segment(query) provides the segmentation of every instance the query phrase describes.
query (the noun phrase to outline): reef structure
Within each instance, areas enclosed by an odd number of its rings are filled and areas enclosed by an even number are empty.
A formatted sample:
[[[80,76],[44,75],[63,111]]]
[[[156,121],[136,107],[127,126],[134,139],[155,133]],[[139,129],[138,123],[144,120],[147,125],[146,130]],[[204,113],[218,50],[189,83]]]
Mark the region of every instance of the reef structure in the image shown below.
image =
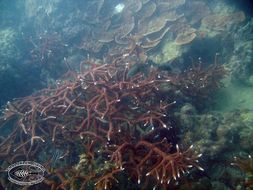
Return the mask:
[[[111,63],[98,64],[95,60],[88,59],[80,63],[80,72],[69,71],[56,86],[39,91],[30,96],[17,99],[7,104],[0,121],[3,133],[1,137],[0,146],[2,165],[22,160],[36,160],[47,167],[48,174],[42,184],[37,185],[46,189],[85,189],[89,188],[98,189],[121,189],[120,185],[124,183],[122,176],[127,176],[132,183],[144,189],[150,185],[164,189],[175,184],[193,168],[204,170],[197,161],[201,155],[193,150],[193,145],[186,148],[180,146],[173,136],[174,127],[170,120],[172,111],[177,104],[177,99],[182,97],[175,93],[179,90],[190,97],[197,88],[200,95],[206,94],[200,90],[209,92],[210,88],[216,89],[220,87],[219,82],[224,74],[222,65],[214,65],[211,69],[199,67],[186,71],[180,75],[158,69],[151,66],[147,68],[145,72],[137,72],[129,74],[131,70],[139,64],[143,65],[146,59],[145,54],[141,47],[137,45],[133,45],[117,56],[111,57]],[[52,149],[62,153],[59,157],[51,156]],[[2,187],[10,187],[7,183],[1,182]],[[55,166],[56,159],[61,163]],[[199,77],[195,76],[200,73]]]

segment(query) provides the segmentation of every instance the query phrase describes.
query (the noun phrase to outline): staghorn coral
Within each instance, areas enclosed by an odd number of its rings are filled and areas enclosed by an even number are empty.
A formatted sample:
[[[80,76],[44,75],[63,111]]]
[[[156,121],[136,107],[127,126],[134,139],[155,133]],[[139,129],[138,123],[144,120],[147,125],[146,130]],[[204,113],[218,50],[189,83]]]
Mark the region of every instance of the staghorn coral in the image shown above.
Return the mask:
[[[56,60],[60,58],[61,60],[62,58],[61,56],[66,49],[65,49],[68,45],[64,43],[61,37],[58,33],[50,33],[46,31],[46,32],[40,34],[38,38],[30,36],[28,40],[32,46],[32,48],[30,52],[31,54],[31,62],[34,64],[40,65],[44,65],[45,67],[44,68],[50,67],[50,65],[49,64],[53,62],[57,62]]]
[[[199,103],[204,103],[206,100],[211,98],[212,93],[214,93],[216,88],[217,90],[223,86],[223,83],[220,81],[226,76],[226,71],[223,66],[216,63],[212,64],[206,68],[205,69],[201,63],[196,63],[198,64],[194,64],[181,73],[179,79],[178,77],[177,83],[178,87],[185,96],[191,98],[195,106],[204,106]]]
[[[121,174],[128,176],[136,186],[146,187],[152,184],[165,189],[168,185],[172,186],[193,167],[203,170],[198,163],[199,156],[191,147],[183,151],[172,139],[171,127],[167,115],[176,103],[173,99],[162,94],[167,92],[165,86],[176,85],[175,76],[152,68],[148,69],[148,75],[139,72],[128,76],[130,69],[140,61],[140,46],[136,45],[122,54],[115,56],[109,64],[98,65],[91,59],[82,62],[80,66],[80,73],[71,72],[67,75],[70,80],[64,80],[55,87],[42,90],[30,96],[17,99],[7,104],[1,119],[1,128],[4,132],[0,142],[0,156],[5,163],[12,163],[20,160],[34,159],[44,164],[49,173],[43,183],[37,186],[44,189],[85,189],[89,188],[98,189],[114,189],[118,187]],[[52,146],[63,152],[61,167],[55,167],[49,153]],[[5,187],[14,188],[11,184],[4,184]],[[71,160],[79,154],[79,160]]]
[[[230,164],[232,165],[240,168],[240,169],[244,174],[244,178],[243,183],[247,190],[252,190],[253,188],[253,181],[252,177],[253,173],[253,161],[251,155],[249,155],[247,159],[243,158],[234,157],[234,161]]]

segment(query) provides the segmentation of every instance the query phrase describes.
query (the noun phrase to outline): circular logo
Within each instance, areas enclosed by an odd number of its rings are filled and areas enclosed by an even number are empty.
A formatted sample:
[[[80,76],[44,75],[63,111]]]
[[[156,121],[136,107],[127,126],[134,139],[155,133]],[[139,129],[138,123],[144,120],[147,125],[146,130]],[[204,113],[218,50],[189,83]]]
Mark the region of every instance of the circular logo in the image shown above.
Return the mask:
[[[9,166],[6,170],[8,173],[8,179],[13,183],[20,185],[24,185],[24,186],[37,184],[43,181],[44,179],[44,175],[45,169],[42,165],[35,162],[29,161],[20,161]]]

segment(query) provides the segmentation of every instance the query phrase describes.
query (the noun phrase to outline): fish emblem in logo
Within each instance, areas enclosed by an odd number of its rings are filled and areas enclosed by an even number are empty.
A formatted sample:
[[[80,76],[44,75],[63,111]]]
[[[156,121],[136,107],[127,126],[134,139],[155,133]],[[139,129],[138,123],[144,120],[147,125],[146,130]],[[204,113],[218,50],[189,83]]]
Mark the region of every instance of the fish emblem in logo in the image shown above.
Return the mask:
[[[13,183],[20,185],[24,185],[24,186],[37,184],[43,181],[44,179],[44,175],[45,169],[42,165],[35,162],[29,161],[20,161],[9,166],[6,170],[8,173],[8,179]]]

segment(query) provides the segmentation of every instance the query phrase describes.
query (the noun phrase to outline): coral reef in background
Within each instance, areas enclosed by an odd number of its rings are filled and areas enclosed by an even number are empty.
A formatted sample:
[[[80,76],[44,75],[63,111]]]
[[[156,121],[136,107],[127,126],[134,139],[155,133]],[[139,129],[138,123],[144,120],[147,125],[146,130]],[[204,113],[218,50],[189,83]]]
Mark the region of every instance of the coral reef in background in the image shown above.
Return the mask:
[[[204,154],[204,158],[208,164],[208,173],[209,179],[205,180],[206,184],[210,183],[211,189],[215,189],[213,185],[214,182],[219,182],[221,186],[222,184],[224,189],[244,189],[244,176],[237,168],[230,165],[234,156],[239,157],[245,155],[252,154],[252,146],[251,140],[252,136],[253,112],[252,110],[236,110],[228,112],[211,112],[204,114],[197,114],[195,108],[190,104],[186,104],[181,107],[179,112],[175,113],[178,123],[177,123],[182,133],[180,136],[181,142],[185,146],[190,144],[194,144],[196,149]],[[200,180],[205,178],[205,176],[200,179]]]
[[[11,28],[0,29],[0,51],[1,59],[0,61],[1,67],[7,66],[6,62],[12,62],[20,56],[20,53],[16,46],[15,42],[17,37],[16,31]],[[1,68],[1,70],[4,70],[6,68]]]
[[[231,58],[229,67],[231,68],[232,74],[231,72],[232,77],[232,81],[235,83],[252,87],[253,85],[253,65],[252,67],[253,57],[253,18],[251,18],[251,20],[246,24],[239,29],[238,30],[234,35],[235,40],[234,45],[235,46],[233,55]]]
[[[142,47],[150,52],[150,55],[163,57],[162,63],[171,60],[171,58],[162,56],[156,49],[165,45],[164,41],[180,46],[191,43],[197,36],[198,30],[194,27],[200,24],[201,19],[210,14],[209,8],[204,2],[198,1],[189,2],[184,0],[167,2],[162,0],[156,1],[147,1],[137,0],[139,1],[128,0],[122,3],[122,8],[119,12],[115,11],[116,7],[121,4],[117,4],[117,1],[110,1],[99,0],[97,1],[77,2],[76,4],[67,4],[64,10],[65,14],[62,13],[61,1],[50,2],[46,1],[40,6],[36,6],[36,2],[29,1],[25,1],[26,18],[31,21],[37,35],[45,31],[58,31],[62,37],[69,43],[74,43],[75,47],[84,51],[95,55],[101,57],[109,52],[113,54],[118,51],[127,44],[131,43],[129,37],[134,38]],[[40,24],[47,22],[43,29]]]
[[[0,84],[1,88],[0,93],[0,106],[4,105],[9,100],[14,98],[14,97],[27,95],[33,92],[34,89],[38,88],[39,81],[40,81],[37,75],[38,71],[32,66],[23,62],[22,56],[24,56],[18,43],[21,40],[18,40],[20,36],[14,28],[10,27],[1,28],[0,33],[0,58],[1,56],[0,63]],[[30,74],[29,69],[34,69],[33,72],[36,75]],[[26,77],[22,76],[26,75]]]
[[[213,156],[221,158],[224,151],[236,151],[241,149],[245,151],[251,151],[252,143],[251,145],[250,139],[252,136],[252,125],[253,121],[252,114],[252,110],[237,111],[233,111],[226,113],[217,112],[200,115],[194,114],[195,112],[190,110],[193,109],[189,105],[185,105],[181,108],[181,112],[175,113],[178,115],[180,123],[182,123],[182,126],[188,126],[185,128],[181,128],[184,132],[184,136],[183,140],[186,144],[193,143],[191,139],[194,139],[194,143],[199,150],[204,153],[208,155],[212,158]],[[232,146],[236,141],[237,146]],[[186,107],[188,107],[189,111],[185,111]],[[227,146],[230,144],[231,146]],[[227,148],[231,147],[231,149]]]

